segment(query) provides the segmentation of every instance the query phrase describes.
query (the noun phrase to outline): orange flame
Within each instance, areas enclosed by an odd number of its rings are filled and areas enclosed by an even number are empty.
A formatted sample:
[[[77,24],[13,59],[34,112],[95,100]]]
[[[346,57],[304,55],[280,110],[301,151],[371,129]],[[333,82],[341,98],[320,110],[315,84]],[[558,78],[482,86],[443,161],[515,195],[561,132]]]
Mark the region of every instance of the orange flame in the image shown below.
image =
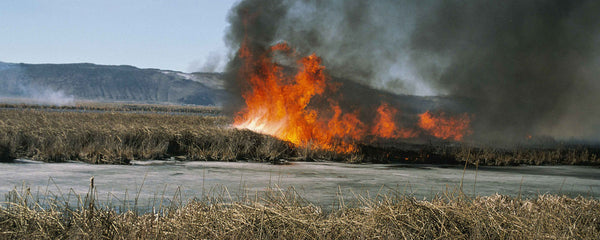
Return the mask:
[[[462,140],[464,136],[470,133],[469,127],[470,123],[470,119],[467,114],[463,114],[455,117],[449,116],[442,112],[434,115],[428,111],[424,113],[419,115],[419,127],[423,129],[432,135],[438,138],[445,139],[452,139],[458,141]]]
[[[399,111],[384,102],[377,109],[377,114],[374,120],[373,127],[369,127],[359,119],[359,111],[344,112],[335,98],[336,87],[329,82],[320,58],[314,54],[300,58],[296,62],[297,73],[291,74],[273,61],[274,54],[280,54],[291,59],[296,58],[296,52],[285,43],[277,44],[257,54],[244,40],[238,52],[238,56],[242,62],[239,72],[239,78],[248,84],[242,95],[245,101],[246,106],[235,115],[233,126],[239,128],[245,128],[258,132],[271,135],[294,144],[344,153],[349,153],[357,150],[356,143],[362,140],[367,136],[372,136],[380,138],[408,138],[417,137],[420,131],[411,129],[400,128],[395,120]],[[434,136],[445,139],[451,138],[459,141],[468,130],[469,120],[467,116],[459,118],[445,118],[443,114],[436,117],[427,112],[420,116],[419,126]],[[329,106],[316,108],[310,105],[311,99],[316,96],[323,97],[328,90],[326,101]]]
[[[242,77],[250,83],[250,90],[243,94],[247,106],[235,116],[234,127],[244,128],[271,135],[298,145],[315,145],[320,148],[334,150],[340,152],[351,152],[355,150],[353,142],[364,137],[363,124],[354,113],[343,113],[336,101],[330,99],[330,109],[324,112],[334,112],[330,118],[324,118],[324,114],[308,107],[313,96],[323,94],[327,86],[327,78],[324,72],[325,67],[321,65],[321,59],[314,54],[300,59],[297,63],[298,73],[290,78],[283,73],[283,69],[275,64],[270,58],[270,54],[277,52],[290,52],[291,50],[287,44],[281,43],[270,48],[268,52],[257,58],[259,62],[255,63],[252,54],[244,44],[240,50],[239,56],[245,61],[241,71]]]
[[[396,124],[394,120],[398,112],[398,110],[389,106],[389,104],[384,102],[378,107],[377,111],[377,115],[375,120],[375,124],[372,130],[372,134],[379,137],[384,138],[407,138],[416,137],[417,135],[414,131],[406,129],[399,129]]]

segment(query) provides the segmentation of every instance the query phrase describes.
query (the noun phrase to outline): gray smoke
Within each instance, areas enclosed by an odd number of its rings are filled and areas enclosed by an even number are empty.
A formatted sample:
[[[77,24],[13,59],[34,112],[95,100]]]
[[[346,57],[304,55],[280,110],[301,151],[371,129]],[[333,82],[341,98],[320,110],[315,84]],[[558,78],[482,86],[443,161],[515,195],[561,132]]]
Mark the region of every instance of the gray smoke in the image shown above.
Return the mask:
[[[575,137],[596,138],[600,136],[600,99],[596,93],[600,88],[598,80],[599,73],[600,1],[482,1],[465,3],[461,1],[445,1],[435,6],[430,12],[420,12],[415,30],[411,36],[412,59],[427,82],[451,95],[465,97],[473,101],[480,129],[488,129],[498,136],[519,138],[526,134],[546,134],[561,137]]]
[[[222,68],[223,56],[216,52],[210,52],[207,56],[205,60],[201,61],[202,60],[197,60],[190,63],[187,70],[189,72],[219,72],[223,70]]]
[[[244,35],[243,14],[249,15],[250,27],[247,31],[252,42],[261,47],[285,40],[303,54],[317,53],[324,60],[324,64],[334,77],[348,79],[380,89],[388,89],[401,93],[434,94],[423,82],[416,81],[408,65],[407,42],[414,24],[414,10],[420,5],[407,4],[394,0],[375,1],[371,2],[360,1],[243,1],[231,12],[230,19],[231,26],[227,40],[233,49],[237,49]]]
[[[322,57],[330,75],[349,80],[394,93],[425,95],[446,95],[466,103],[464,108],[474,114],[474,138],[511,140],[523,138],[528,135],[547,135],[560,138],[600,139],[600,57],[600,1],[521,1],[517,0],[499,1],[403,1],[390,0],[370,1],[324,1],[312,0],[296,1],[250,0],[241,2],[232,9],[229,16],[230,27],[226,40],[232,50],[237,50],[245,35],[250,40],[252,49],[263,49],[276,42],[287,41],[303,54],[314,53]],[[239,63],[237,58],[232,58],[226,69],[231,91],[240,91],[244,83],[237,78],[236,70]]]

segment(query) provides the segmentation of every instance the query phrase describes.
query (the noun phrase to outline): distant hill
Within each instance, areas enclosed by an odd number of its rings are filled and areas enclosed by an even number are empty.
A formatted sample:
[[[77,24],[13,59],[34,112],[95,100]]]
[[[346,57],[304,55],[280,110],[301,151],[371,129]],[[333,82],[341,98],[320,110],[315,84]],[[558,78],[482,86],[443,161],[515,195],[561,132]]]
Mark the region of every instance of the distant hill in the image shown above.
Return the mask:
[[[0,97],[11,98],[31,98],[50,103],[60,103],[66,100],[85,100],[157,103],[168,103],[206,105],[220,105],[225,95],[221,73],[185,73],[174,71],[154,69],[143,69],[123,65],[119,66],[99,65],[86,63],[66,64],[17,64],[0,62],[0,82],[4,87],[0,89]]]

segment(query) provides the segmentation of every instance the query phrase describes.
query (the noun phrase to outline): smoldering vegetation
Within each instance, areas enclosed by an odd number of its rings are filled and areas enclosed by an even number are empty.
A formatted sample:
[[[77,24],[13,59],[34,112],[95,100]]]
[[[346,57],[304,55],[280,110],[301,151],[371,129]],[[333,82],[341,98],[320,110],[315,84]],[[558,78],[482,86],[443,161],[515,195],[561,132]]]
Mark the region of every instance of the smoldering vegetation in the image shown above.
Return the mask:
[[[358,151],[346,154],[323,150],[310,146],[297,146],[270,136],[231,127],[231,118],[213,114],[219,109],[203,107],[177,107],[142,105],[114,105],[92,104],[80,106],[81,112],[69,107],[63,110],[59,107],[16,105],[7,105],[0,109],[0,161],[9,161],[18,157],[50,162],[79,161],[104,164],[127,164],[132,160],[169,159],[184,161],[251,161],[281,163],[287,161],[338,161],[352,163],[416,163],[486,165],[517,165],[521,164],[540,165],[572,164],[587,165],[600,165],[600,146],[582,143],[576,144],[565,143],[543,138],[532,138],[517,146],[490,146],[485,144],[461,143],[431,139],[409,141],[401,140],[372,139],[357,146]],[[156,110],[139,113],[139,109]]]
[[[370,2],[352,1],[302,1],[246,0],[239,3],[231,11],[229,17],[230,26],[226,39],[233,57],[244,40],[257,53],[275,43],[286,41],[302,55],[314,53],[323,58],[323,64],[331,78],[343,79],[397,94],[441,95],[456,99],[461,103],[459,110],[473,114],[471,140],[483,142],[517,143],[528,136],[547,136],[560,140],[571,139],[598,142],[600,138],[600,108],[598,108],[600,84],[596,80],[600,66],[600,2],[587,0],[565,1],[505,1],[497,2],[433,1],[405,1],[387,0]],[[229,106],[233,112],[243,106],[241,94],[246,86],[238,74],[240,59],[234,56],[226,68],[228,90],[240,99],[233,99]],[[358,99],[363,105],[372,106],[382,101],[379,95],[362,94],[347,88],[341,92],[345,99]]]
[[[359,239],[367,238],[390,239],[569,239],[595,239],[600,233],[600,203],[595,199],[581,197],[573,198],[555,195],[540,195],[536,198],[528,199],[498,195],[470,197],[459,191],[448,191],[427,201],[396,193],[382,193],[372,197],[356,195],[352,201],[340,201],[333,210],[325,210],[306,201],[293,188],[285,189],[271,188],[263,194],[241,196],[235,200],[224,195],[217,195],[200,199],[194,199],[186,203],[176,197],[165,199],[164,195],[151,213],[141,213],[134,209],[118,209],[101,203],[92,181],[89,192],[82,195],[69,193],[78,203],[70,205],[66,200],[67,196],[49,193],[44,198],[26,188],[13,190],[6,195],[6,201],[0,205],[0,238],[15,239],[199,239]]]

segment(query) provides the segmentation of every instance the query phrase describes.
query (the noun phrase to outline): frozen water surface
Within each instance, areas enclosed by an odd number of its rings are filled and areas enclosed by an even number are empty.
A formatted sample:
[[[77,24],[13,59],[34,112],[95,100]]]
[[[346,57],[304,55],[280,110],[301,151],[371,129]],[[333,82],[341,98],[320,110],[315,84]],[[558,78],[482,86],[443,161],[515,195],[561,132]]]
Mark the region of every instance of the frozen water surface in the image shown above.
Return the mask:
[[[81,163],[42,163],[25,160],[18,160],[13,163],[0,163],[0,193],[7,193],[15,188],[19,189],[23,186],[30,187],[33,194],[43,193],[64,194],[71,193],[84,194],[88,192],[90,177],[94,177],[99,200],[115,203],[132,201],[139,192],[138,207],[156,206],[162,197],[166,201],[177,195],[184,199],[199,198],[218,195],[227,199],[237,200],[244,196],[259,196],[268,189],[287,189],[292,188],[308,201],[324,207],[335,205],[341,196],[347,199],[352,199],[354,194],[373,197],[378,193],[396,193],[413,196],[419,199],[430,198],[447,190],[452,191],[459,187],[462,179],[463,192],[470,195],[491,195],[497,193],[514,196],[533,197],[539,194],[550,193],[599,198],[600,194],[600,168],[587,166],[529,166],[507,167],[484,167],[463,169],[459,166],[390,164],[348,164],[328,162],[296,162],[286,165],[274,165],[263,163],[229,162],[206,162],[136,161],[131,165],[96,165]]]

